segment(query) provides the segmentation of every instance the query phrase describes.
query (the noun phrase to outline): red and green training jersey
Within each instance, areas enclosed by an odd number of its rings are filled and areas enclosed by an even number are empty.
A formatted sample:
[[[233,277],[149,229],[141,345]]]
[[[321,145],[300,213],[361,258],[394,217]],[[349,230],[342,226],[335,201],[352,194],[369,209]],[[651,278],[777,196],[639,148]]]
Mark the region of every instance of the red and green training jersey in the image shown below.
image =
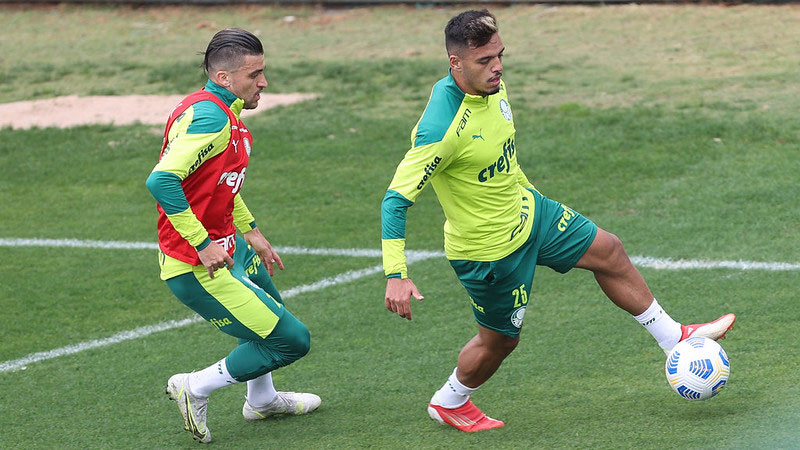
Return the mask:
[[[201,264],[197,252],[213,241],[233,255],[236,227],[245,233],[256,225],[239,192],[245,179],[252,144],[252,136],[239,117],[244,102],[227,90],[209,81],[204,89],[190,95],[177,106],[168,119],[159,161],[147,181],[147,186],[157,201],[159,247],[161,251],[162,278],[165,279],[190,271],[192,266]]]

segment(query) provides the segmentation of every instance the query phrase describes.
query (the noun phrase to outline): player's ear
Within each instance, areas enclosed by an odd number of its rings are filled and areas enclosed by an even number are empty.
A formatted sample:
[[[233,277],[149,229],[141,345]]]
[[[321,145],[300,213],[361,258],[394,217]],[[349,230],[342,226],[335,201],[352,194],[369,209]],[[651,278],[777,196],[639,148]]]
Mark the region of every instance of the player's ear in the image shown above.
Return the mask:
[[[462,60],[461,59],[457,54],[450,54],[449,56],[449,60],[450,68],[453,70],[457,71],[461,71]]]
[[[225,88],[229,88],[231,84],[230,75],[228,71],[223,70],[219,70],[214,73],[212,79],[215,83]]]

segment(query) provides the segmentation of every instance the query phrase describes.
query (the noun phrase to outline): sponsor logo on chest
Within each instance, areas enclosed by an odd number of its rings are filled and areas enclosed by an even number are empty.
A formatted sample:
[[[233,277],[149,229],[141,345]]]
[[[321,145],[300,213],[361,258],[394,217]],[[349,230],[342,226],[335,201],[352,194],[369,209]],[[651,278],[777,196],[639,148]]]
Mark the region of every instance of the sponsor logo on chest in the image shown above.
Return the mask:
[[[496,161],[493,162],[488,166],[482,169],[478,174],[477,178],[479,182],[483,183],[494,177],[501,172],[510,173],[512,162],[515,156],[515,141],[513,137],[510,137],[502,146],[502,152]]]
[[[235,194],[239,191],[245,178],[246,168],[247,167],[243,167],[241,172],[231,171],[222,173],[217,184],[218,186],[223,184],[223,183],[232,188],[232,193]]]

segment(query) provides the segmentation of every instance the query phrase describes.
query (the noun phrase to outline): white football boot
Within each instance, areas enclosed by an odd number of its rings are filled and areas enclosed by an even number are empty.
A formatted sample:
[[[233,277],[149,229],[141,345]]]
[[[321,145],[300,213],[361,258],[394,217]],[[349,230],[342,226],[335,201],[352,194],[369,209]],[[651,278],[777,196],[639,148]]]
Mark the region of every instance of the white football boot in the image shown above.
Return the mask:
[[[309,413],[318,408],[321,403],[321,398],[314,394],[306,393],[284,392],[277,392],[277,395],[273,401],[265,406],[257,408],[252,407],[246,399],[243,407],[242,412],[244,418],[250,421],[261,420],[276,414],[281,414],[300,415]]]
[[[193,395],[188,388],[188,373],[180,373],[174,375],[169,378],[165,392],[171,400],[176,402],[184,421],[184,429],[191,432],[193,439],[201,443],[209,443],[211,440],[211,434],[206,425],[206,414],[208,402],[208,397],[201,397]]]

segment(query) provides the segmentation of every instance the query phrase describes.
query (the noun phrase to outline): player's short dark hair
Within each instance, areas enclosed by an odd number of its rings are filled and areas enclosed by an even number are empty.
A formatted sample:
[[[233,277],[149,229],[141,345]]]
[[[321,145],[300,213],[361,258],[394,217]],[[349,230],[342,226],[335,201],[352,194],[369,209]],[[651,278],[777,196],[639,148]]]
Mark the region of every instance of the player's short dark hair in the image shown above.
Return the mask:
[[[471,10],[463,12],[452,18],[445,27],[445,42],[448,53],[453,53],[456,49],[464,48],[469,46],[478,47],[485,45],[498,30],[497,22],[495,16],[486,9],[481,10]]]
[[[204,58],[203,67],[208,74],[214,69],[220,69],[233,70],[238,67],[242,62],[242,58],[247,55],[261,55],[264,53],[262,43],[256,36],[249,32],[238,28],[227,28],[216,33],[212,38],[204,54]]]

